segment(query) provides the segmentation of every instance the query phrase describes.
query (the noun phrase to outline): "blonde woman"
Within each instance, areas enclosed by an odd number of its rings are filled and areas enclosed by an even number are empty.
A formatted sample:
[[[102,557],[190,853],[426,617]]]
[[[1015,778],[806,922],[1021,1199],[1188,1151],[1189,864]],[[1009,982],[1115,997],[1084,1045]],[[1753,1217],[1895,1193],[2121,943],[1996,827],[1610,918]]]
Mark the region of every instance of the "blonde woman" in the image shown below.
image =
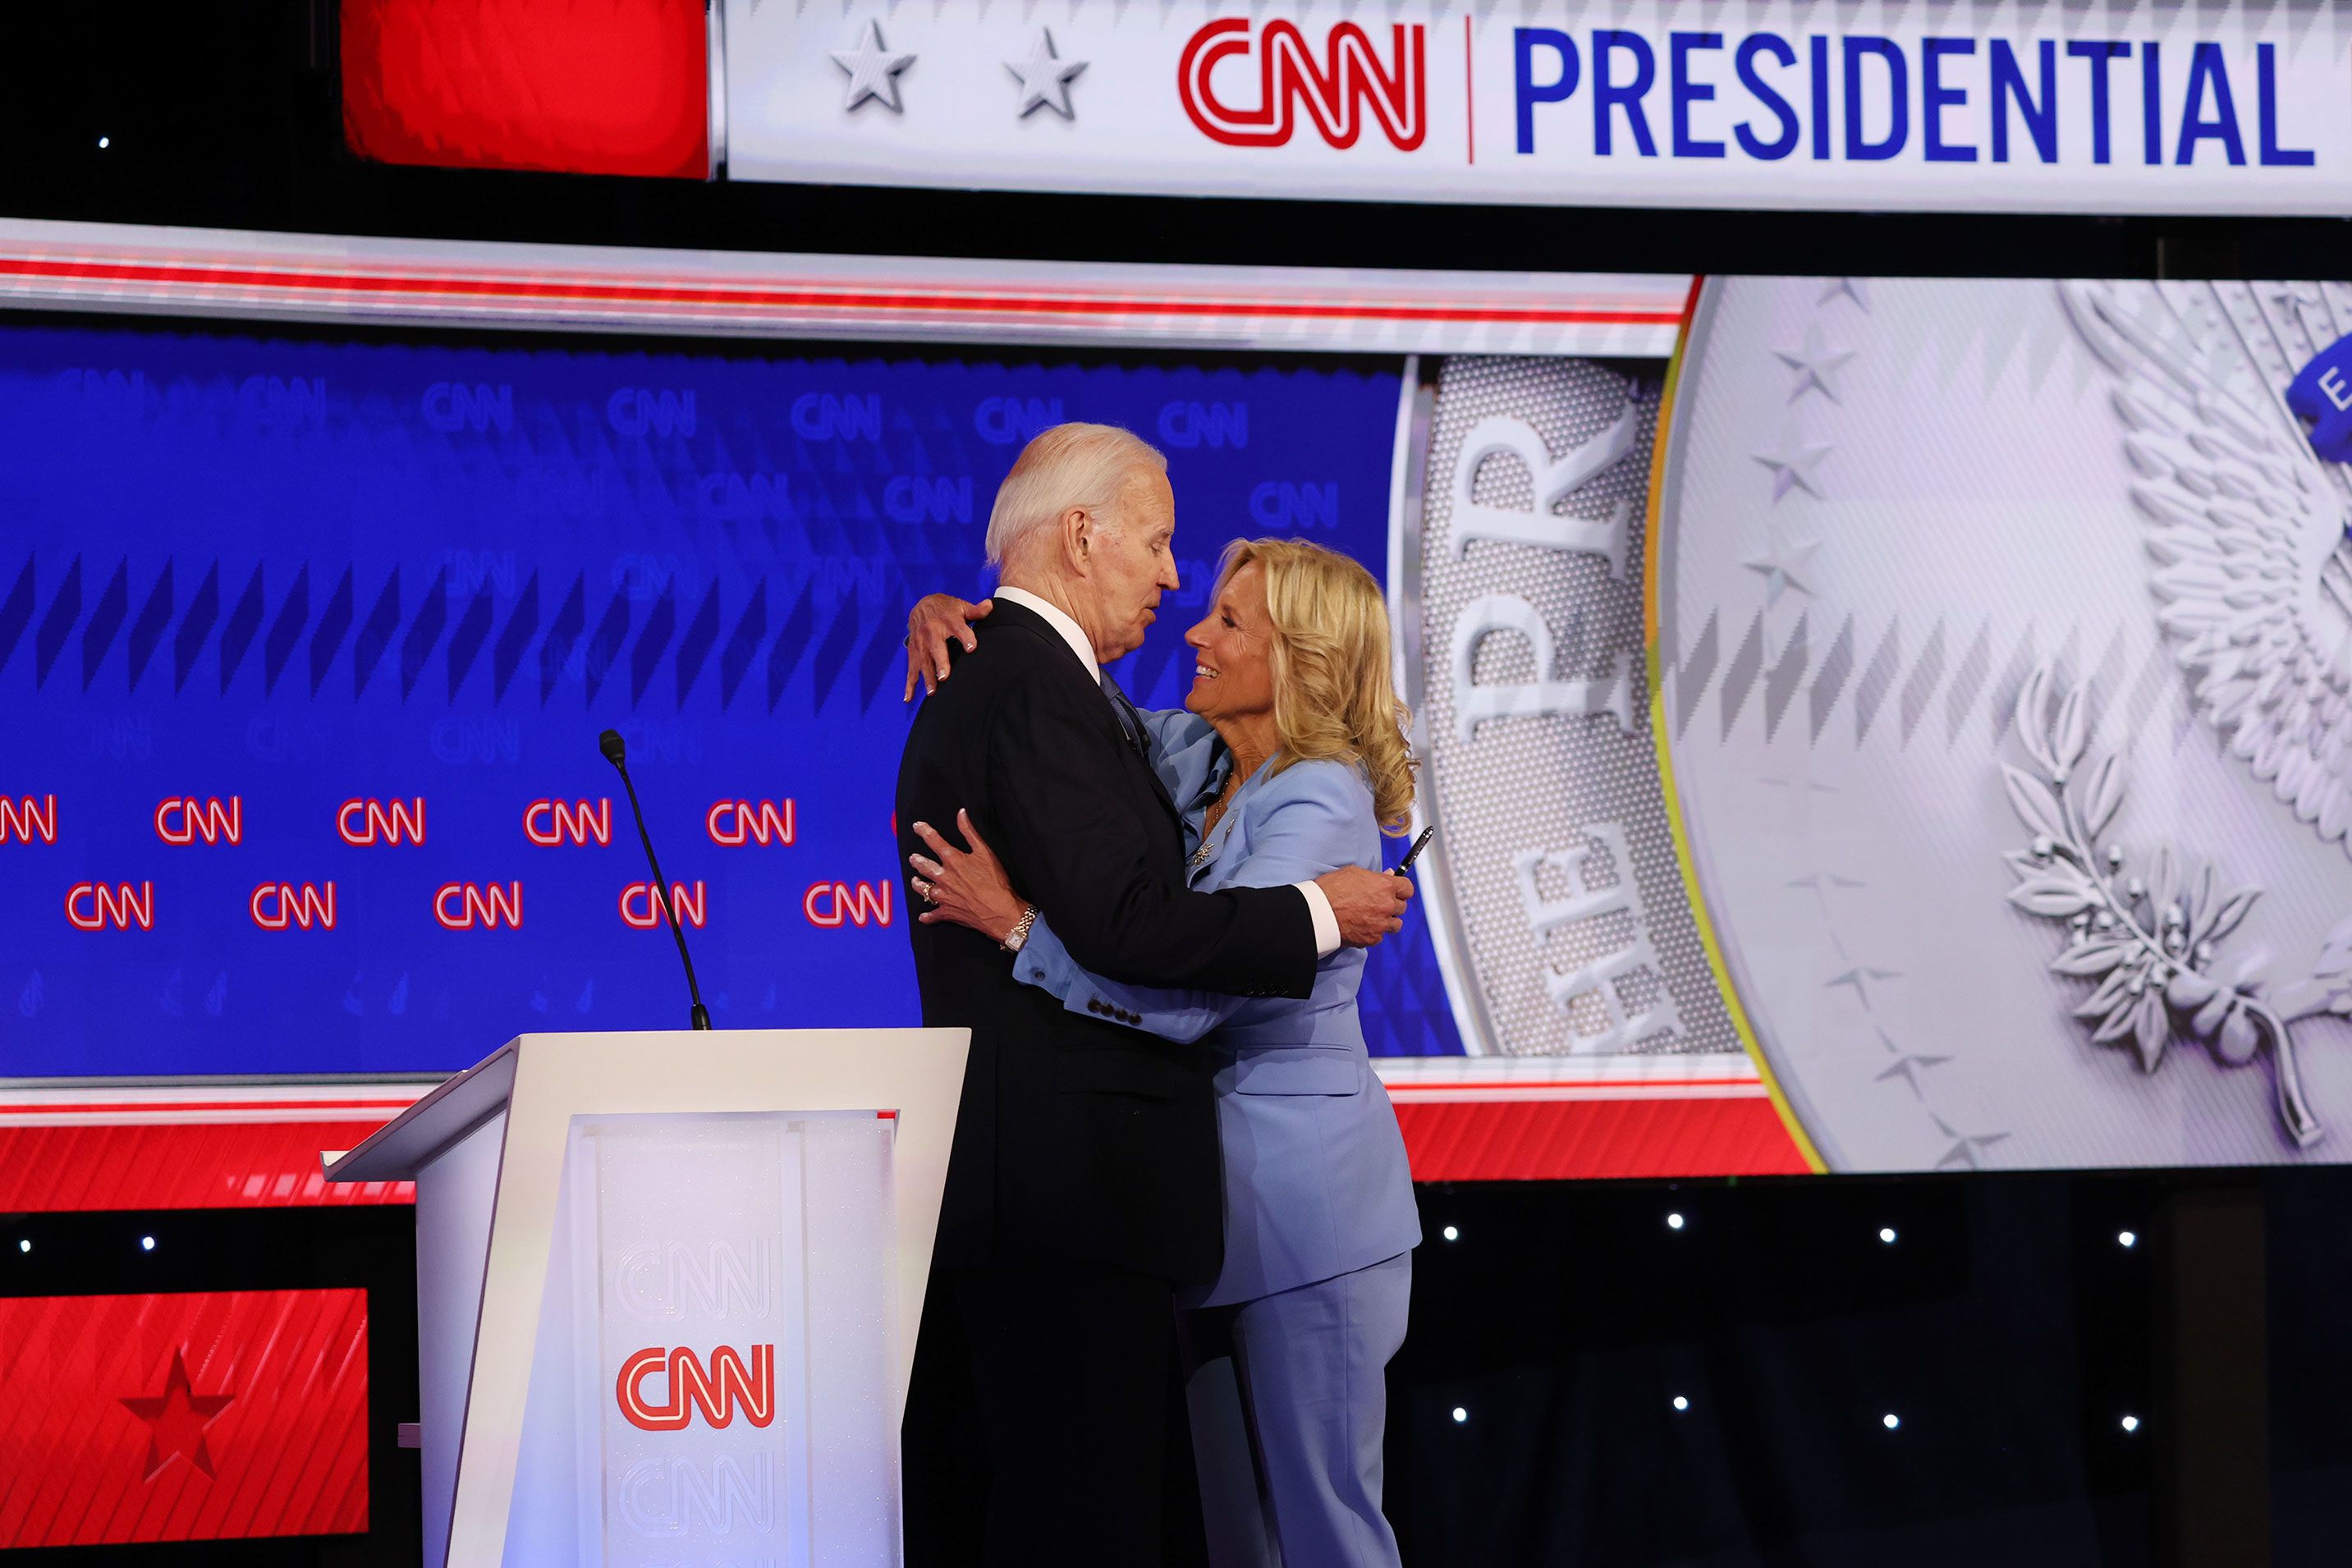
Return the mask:
[[[1370,1066],[1356,1005],[1365,951],[1344,948],[1321,961],[1311,996],[1304,1002],[1160,990],[1113,983],[1076,966],[1053,932],[1051,908],[1042,910],[1014,963],[1015,978],[1058,996],[1066,1007],[1182,1042],[1206,1037],[1224,1059],[1216,1078],[1224,1204],[1224,1261],[1216,1280],[1180,1297],[1179,1324],[1212,1556],[1221,1567],[1280,1562],[1289,1568],[1395,1563],[1396,1540],[1381,1510],[1386,1365],[1403,1340],[1418,1222],[1402,1142],[1389,1099]],[[1184,710],[1142,714],[1154,769],[1184,824],[1192,888],[1281,886],[1349,865],[1377,868],[1381,832],[1402,833],[1415,788],[1401,707],[1393,694],[1384,599],[1368,571],[1346,556],[1301,541],[1235,541],[1224,553],[1209,614],[1186,635],[1198,663]],[[934,857],[913,857],[929,921],[951,921],[993,935],[1032,913],[982,842],[964,853],[932,837]],[[935,595],[910,617],[910,679],[947,669],[946,647],[982,609]]]

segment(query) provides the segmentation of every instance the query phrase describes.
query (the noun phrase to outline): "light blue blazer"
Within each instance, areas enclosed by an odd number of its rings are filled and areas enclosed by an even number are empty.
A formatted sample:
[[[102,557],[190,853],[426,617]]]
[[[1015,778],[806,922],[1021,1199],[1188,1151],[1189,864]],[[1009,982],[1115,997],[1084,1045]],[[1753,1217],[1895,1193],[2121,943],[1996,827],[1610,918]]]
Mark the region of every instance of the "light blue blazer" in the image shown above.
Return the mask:
[[[1187,1307],[1244,1302],[1368,1267],[1413,1248],[1421,1237],[1404,1146],[1391,1101],[1370,1064],[1356,1004],[1366,951],[1344,947],[1320,962],[1311,996],[1304,1001],[1138,987],[1104,980],[1076,966],[1042,917],[1014,963],[1016,978],[1049,990],[1069,1007],[1184,1042],[1206,1037],[1232,1058],[1216,1074],[1225,1212],[1223,1267],[1214,1283],[1181,1298]],[[1335,761],[1302,761],[1274,775],[1268,766],[1243,784],[1212,837],[1208,859],[1197,858],[1205,807],[1222,787],[1232,757],[1204,720],[1181,710],[1146,713],[1155,768],[1182,811],[1195,889],[1286,885],[1349,865],[1378,868],[1381,844],[1370,788],[1357,769]]]

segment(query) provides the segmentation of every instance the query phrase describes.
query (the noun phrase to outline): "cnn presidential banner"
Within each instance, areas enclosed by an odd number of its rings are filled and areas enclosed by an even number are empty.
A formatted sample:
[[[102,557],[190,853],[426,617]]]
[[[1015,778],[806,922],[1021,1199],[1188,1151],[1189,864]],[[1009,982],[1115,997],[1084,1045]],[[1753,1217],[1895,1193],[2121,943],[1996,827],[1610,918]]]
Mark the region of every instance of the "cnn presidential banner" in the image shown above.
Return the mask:
[[[2159,213],[2337,214],[2352,207],[2352,13],[2338,5],[1874,0],[1833,7],[1772,0],[1730,7],[1692,0],[1557,0],[1507,6],[1406,0],[1379,5],[1081,0],[1046,9],[1008,4],[792,5],[726,0],[712,46],[711,163],[736,179],[1187,195],[1577,205]],[[447,94],[419,80],[392,92],[429,121]]]

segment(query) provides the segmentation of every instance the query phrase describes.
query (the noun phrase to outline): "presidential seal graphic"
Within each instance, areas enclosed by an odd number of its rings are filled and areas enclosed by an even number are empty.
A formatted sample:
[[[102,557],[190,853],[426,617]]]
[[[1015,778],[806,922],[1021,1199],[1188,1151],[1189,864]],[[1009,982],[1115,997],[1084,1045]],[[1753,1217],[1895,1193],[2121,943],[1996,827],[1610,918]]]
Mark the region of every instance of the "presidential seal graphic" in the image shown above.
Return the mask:
[[[1828,1166],[1846,1170],[2254,1163],[2329,1157],[2352,1113],[2352,577],[2345,545],[2352,416],[2352,291],[2335,285],[1758,279],[1710,281],[1695,310],[1664,439],[1654,555],[1662,743],[1702,916],[1721,943],[1724,977],[1761,1061]]]

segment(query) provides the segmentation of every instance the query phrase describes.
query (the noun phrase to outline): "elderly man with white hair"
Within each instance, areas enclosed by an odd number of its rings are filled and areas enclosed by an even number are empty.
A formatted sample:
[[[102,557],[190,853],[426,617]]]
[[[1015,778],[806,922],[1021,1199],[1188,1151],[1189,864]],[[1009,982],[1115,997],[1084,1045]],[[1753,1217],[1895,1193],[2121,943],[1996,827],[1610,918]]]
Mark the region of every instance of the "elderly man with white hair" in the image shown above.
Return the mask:
[[[1160,1562],[1177,1287],[1215,1278],[1223,1248],[1218,1134],[1210,1051],[1072,1011],[1013,973],[1027,922],[997,933],[921,919],[909,926],[926,1025],[969,1026],[972,1036],[904,1437],[908,1563],[1147,1565]],[[1181,817],[1149,762],[1139,718],[1102,667],[1140,646],[1162,594],[1181,586],[1171,550],[1175,503],[1161,455],[1124,429],[1066,423],[1033,439],[997,493],[986,549],[1001,577],[992,613],[971,630],[987,656],[961,662],[919,710],[903,755],[896,802],[902,858],[931,850],[921,833],[983,837],[1083,967],[1116,981],[1255,996],[1307,997],[1320,960],[1344,943],[1367,947],[1399,927],[1410,883],[1352,866],[1291,887],[1187,891]],[[970,1530],[974,1495],[984,1495],[984,1541]],[[954,1438],[960,1417],[975,1428],[975,1454]]]

